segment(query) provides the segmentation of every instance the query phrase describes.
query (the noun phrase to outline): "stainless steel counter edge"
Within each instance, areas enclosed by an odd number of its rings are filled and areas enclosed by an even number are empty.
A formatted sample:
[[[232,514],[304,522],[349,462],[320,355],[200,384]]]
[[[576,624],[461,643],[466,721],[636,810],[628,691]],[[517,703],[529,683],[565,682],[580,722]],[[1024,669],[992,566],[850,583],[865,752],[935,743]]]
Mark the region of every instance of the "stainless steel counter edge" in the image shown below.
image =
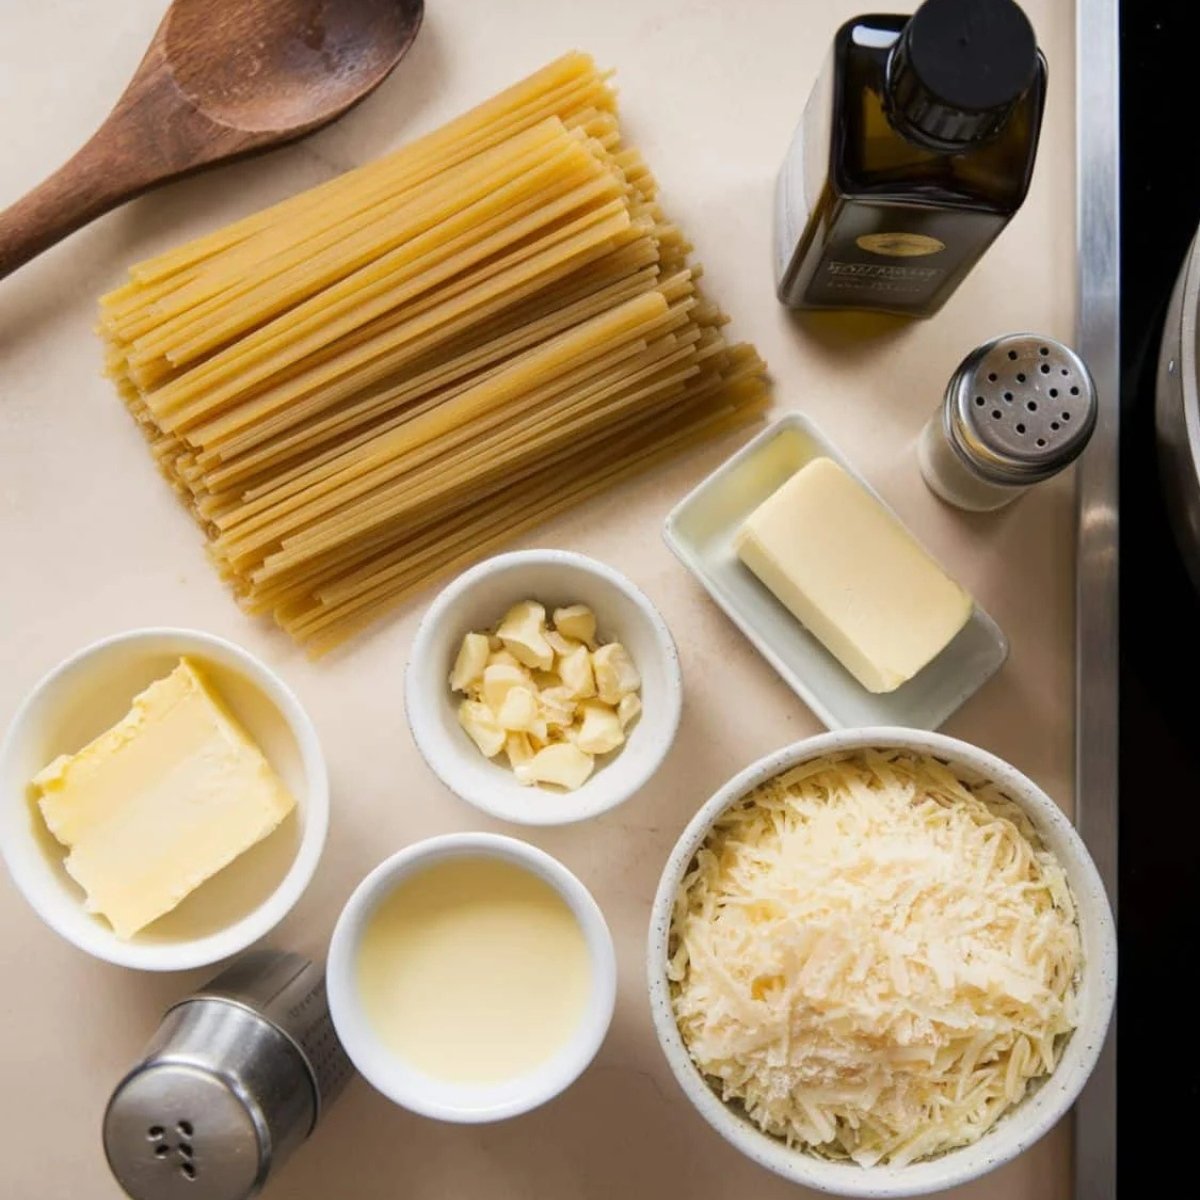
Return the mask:
[[[1119,311],[1120,281],[1118,0],[1076,0],[1077,282],[1077,348],[1094,375],[1100,403],[1099,420],[1089,449],[1080,461],[1077,480],[1075,820],[1095,860],[1115,910],[1117,902],[1118,810],[1118,663]],[[1106,1200],[1117,1197],[1117,1160],[1116,1021],[1091,1079],[1076,1105],[1074,1137],[1074,1194],[1077,1200]]]

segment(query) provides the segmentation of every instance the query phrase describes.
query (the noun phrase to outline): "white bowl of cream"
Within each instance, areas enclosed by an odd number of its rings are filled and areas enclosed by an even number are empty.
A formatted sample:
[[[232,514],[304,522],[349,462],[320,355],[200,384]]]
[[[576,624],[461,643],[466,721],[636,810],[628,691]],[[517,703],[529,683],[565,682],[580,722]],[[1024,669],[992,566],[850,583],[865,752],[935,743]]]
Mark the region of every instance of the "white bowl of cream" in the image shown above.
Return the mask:
[[[340,1039],[359,1072],[391,1101],[422,1115],[450,1122],[475,1123],[501,1120],[536,1108],[567,1088],[591,1062],[607,1034],[615,1003],[616,969],[612,939],[601,910],[583,884],[555,858],[520,840],[484,832],[434,837],[404,849],[378,865],[355,890],[339,917],[331,943],[327,971],[330,1010]]]

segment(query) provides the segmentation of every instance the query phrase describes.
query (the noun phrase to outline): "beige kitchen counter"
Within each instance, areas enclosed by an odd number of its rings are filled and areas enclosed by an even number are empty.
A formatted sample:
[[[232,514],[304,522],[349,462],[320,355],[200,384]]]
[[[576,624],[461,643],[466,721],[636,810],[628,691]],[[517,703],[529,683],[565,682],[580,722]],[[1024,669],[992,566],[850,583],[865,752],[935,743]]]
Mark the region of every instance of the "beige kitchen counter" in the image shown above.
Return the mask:
[[[191,626],[231,638],[265,659],[291,683],[318,726],[332,771],[333,811],[327,850],[310,889],[270,941],[321,958],[339,909],[359,879],[386,854],[425,835],[499,827],[450,795],[423,765],[408,733],[402,706],[402,669],[428,590],[338,655],[313,665],[273,628],[243,618],[208,567],[195,528],[156,474],[141,438],[101,374],[93,302],[131,263],[399,145],[574,46],[617,68],[626,127],[660,178],[666,205],[695,241],[709,288],[770,363],[777,411],[802,409],[822,426],[1004,628],[1012,644],[1009,663],[945,728],[1014,761],[1068,808],[1072,800],[1073,520],[1069,479],[1057,479],[998,516],[968,517],[938,503],[919,480],[913,442],[960,356],[990,335],[1028,329],[1070,340],[1074,320],[1073,6],[1065,0],[1024,0],[1050,63],[1049,107],[1033,187],[1025,207],[942,313],[928,323],[787,314],[772,297],[770,246],[773,177],[835,26],[857,12],[900,6],[855,0],[431,0],[423,32],[394,77],[340,124],[302,144],[174,186],[105,218],[0,284],[0,725],[44,671],[88,641],[152,623]],[[678,640],[687,690],[679,738],[658,777],[626,807],[579,827],[523,834],[566,862],[593,890],[614,928],[621,982],[613,1029],[595,1064],[567,1094],[538,1112],[487,1128],[442,1126],[402,1112],[357,1081],[266,1193],[276,1200],[590,1200],[658,1198],[783,1200],[799,1191],[743,1159],[709,1129],[676,1088],[651,1030],[642,953],[649,904],[667,851],[699,803],[752,758],[818,730],[820,725],[665,549],[658,532],[669,507],[739,443],[736,439],[689,456],[541,528],[518,543],[579,549],[624,569],[660,608]],[[0,872],[0,1192],[6,1200],[117,1200],[101,1151],[100,1118],[109,1091],[156,1026],[160,1012],[210,972],[157,976],[97,963],[48,931]],[[166,0],[0,0],[0,110],[4,124],[0,206],[14,200],[66,157],[97,123],[138,61]],[[953,1195],[994,1200],[1055,1200],[1069,1196],[1069,1132],[1064,1125],[1014,1163]]]

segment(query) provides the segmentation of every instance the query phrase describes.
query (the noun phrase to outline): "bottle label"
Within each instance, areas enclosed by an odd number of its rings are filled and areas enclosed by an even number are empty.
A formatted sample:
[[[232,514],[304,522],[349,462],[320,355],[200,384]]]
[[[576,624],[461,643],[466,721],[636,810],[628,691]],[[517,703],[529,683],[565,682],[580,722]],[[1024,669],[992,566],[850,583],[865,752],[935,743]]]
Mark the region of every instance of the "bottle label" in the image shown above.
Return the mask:
[[[922,234],[907,232],[884,232],[859,235],[855,240],[855,244],[861,249],[874,254],[892,257],[922,257],[940,252],[945,249],[945,243],[937,238]]]
[[[945,273],[945,268],[933,266],[910,266],[893,263],[872,263],[828,257],[822,261],[820,271],[813,281],[812,295],[824,295],[831,300],[855,294],[863,296],[907,298],[926,297]]]
[[[950,218],[935,211],[887,203],[875,205],[859,202],[843,207],[823,248],[812,256],[811,274],[804,285],[804,303],[818,307],[883,309],[903,313],[927,313],[949,294],[954,282],[1005,223],[1002,215],[958,211]]]

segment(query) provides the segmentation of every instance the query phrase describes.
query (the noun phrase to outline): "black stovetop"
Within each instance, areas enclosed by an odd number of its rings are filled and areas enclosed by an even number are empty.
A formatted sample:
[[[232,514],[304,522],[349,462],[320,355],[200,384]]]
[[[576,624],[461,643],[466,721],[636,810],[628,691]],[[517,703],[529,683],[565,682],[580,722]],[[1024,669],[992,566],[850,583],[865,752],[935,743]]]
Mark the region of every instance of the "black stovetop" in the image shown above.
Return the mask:
[[[1147,1157],[1169,1162],[1171,1133],[1182,1132],[1187,1153],[1189,1118],[1200,1111],[1200,1073],[1187,1031],[1196,1006],[1196,931],[1200,902],[1200,728],[1192,689],[1200,674],[1200,598],[1188,579],[1171,533],[1160,490],[1153,427],[1154,383],[1159,337],[1171,288],[1200,219],[1200,194],[1191,115],[1200,6],[1180,0],[1121,4],[1122,152],[1121,474],[1120,819],[1119,919],[1121,964],[1118,1006],[1119,1174],[1124,1196],[1139,1196],[1148,1185]]]

